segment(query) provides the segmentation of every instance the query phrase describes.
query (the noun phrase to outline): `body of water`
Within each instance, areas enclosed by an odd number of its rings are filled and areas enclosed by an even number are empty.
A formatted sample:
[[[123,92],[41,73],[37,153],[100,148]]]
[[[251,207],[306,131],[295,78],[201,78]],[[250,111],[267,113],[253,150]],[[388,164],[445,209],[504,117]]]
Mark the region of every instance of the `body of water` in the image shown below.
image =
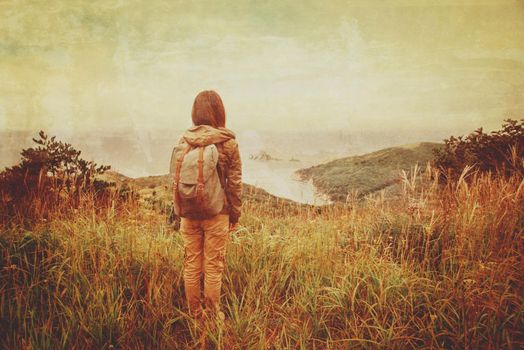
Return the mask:
[[[243,182],[259,187],[276,196],[293,200],[294,201],[307,204],[323,205],[331,203],[330,201],[317,193],[311,181],[300,181],[295,174],[296,170],[313,165],[297,161],[271,160],[267,161],[247,159],[243,161]]]

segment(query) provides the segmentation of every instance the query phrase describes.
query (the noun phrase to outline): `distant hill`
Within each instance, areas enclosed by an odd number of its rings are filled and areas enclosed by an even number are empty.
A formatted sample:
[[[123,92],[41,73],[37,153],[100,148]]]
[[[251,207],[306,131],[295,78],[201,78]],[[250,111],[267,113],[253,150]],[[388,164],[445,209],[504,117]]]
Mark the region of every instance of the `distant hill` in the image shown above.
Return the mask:
[[[443,147],[440,143],[423,142],[414,144],[393,147],[362,155],[342,158],[307,168],[298,170],[297,173],[302,180],[312,180],[315,187],[322,193],[328,195],[332,201],[344,201],[349,193],[356,190],[361,196],[384,189],[391,189],[398,182],[400,170],[409,170],[414,164],[424,165],[433,158],[433,149]]]

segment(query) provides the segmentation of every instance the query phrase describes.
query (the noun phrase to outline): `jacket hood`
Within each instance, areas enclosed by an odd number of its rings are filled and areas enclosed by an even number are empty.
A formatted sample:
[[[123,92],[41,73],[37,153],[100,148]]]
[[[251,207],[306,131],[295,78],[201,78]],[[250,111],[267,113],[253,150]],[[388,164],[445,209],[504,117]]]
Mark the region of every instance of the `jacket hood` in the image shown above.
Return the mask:
[[[207,125],[199,125],[193,127],[189,129],[184,133],[183,138],[187,143],[193,146],[205,146],[211,144],[221,143],[230,139],[235,139],[235,133],[228,129],[223,127],[215,128],[211,126]]]

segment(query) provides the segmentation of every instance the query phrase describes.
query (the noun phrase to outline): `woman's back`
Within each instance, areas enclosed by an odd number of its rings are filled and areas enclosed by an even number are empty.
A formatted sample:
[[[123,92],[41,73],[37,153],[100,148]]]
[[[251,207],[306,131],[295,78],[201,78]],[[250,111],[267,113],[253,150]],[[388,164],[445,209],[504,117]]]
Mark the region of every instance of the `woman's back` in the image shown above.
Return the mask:
[[[224,267],[226,248],[230,232],[236,226],[241,214],[242,175],[240,154],[234,133],[230,130],[225,128],[225,112],[222,101],[217,93],[213,91],[203,91],[197,95],[193,104],[192,119],[194,126],[187,130],[180,139],[172,154],[170,172],[174,178],[173,190],[175,207],[182,204],[180,192],[181,167],[184,157],[193,149],[199,149],[198,167],[199,179],[191,182],[199,187],[201,200],[204,183],[204,149],[210,146],[215,147],[218,154],[216,161],[216,169],[220,182],[221,189],[225,193],[223,207],[218,214],[210,217],[185,217],[183,211],[179,211],[181,218],[180,232],[184,242],[184,284],[187,301],[191,313],[197,318],[201,316],[203,311],[201,299],[201,279],[204,275],[204,301],[206,313],[223,315],[220,311],[220,296],[222,275]],[[196,206],[200,201],[194,201]]]

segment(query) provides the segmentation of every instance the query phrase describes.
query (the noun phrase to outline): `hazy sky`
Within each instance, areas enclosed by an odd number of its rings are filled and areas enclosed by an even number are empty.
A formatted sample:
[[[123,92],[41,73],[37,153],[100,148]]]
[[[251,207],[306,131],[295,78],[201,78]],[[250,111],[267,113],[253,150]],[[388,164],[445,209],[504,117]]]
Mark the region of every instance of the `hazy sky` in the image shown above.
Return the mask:
[[[194,96],[202,89],[214,89],[223,97],[228,117],[228,126],[235,130],[337,130],[366,130],[375,129],[427,131],[431,130],[470,131],[479,126],[497,128],[504,117],[524,118],[524,1],[499,0],[485,1],[418,1],[414,0],[392,1],[236,1],[230,0],[200,1],[147,0],[141,1],[82,1],[78,0],[46,1],[0,0],[0,129],[53,130],[181,129],[190,125],[190,110]]]

